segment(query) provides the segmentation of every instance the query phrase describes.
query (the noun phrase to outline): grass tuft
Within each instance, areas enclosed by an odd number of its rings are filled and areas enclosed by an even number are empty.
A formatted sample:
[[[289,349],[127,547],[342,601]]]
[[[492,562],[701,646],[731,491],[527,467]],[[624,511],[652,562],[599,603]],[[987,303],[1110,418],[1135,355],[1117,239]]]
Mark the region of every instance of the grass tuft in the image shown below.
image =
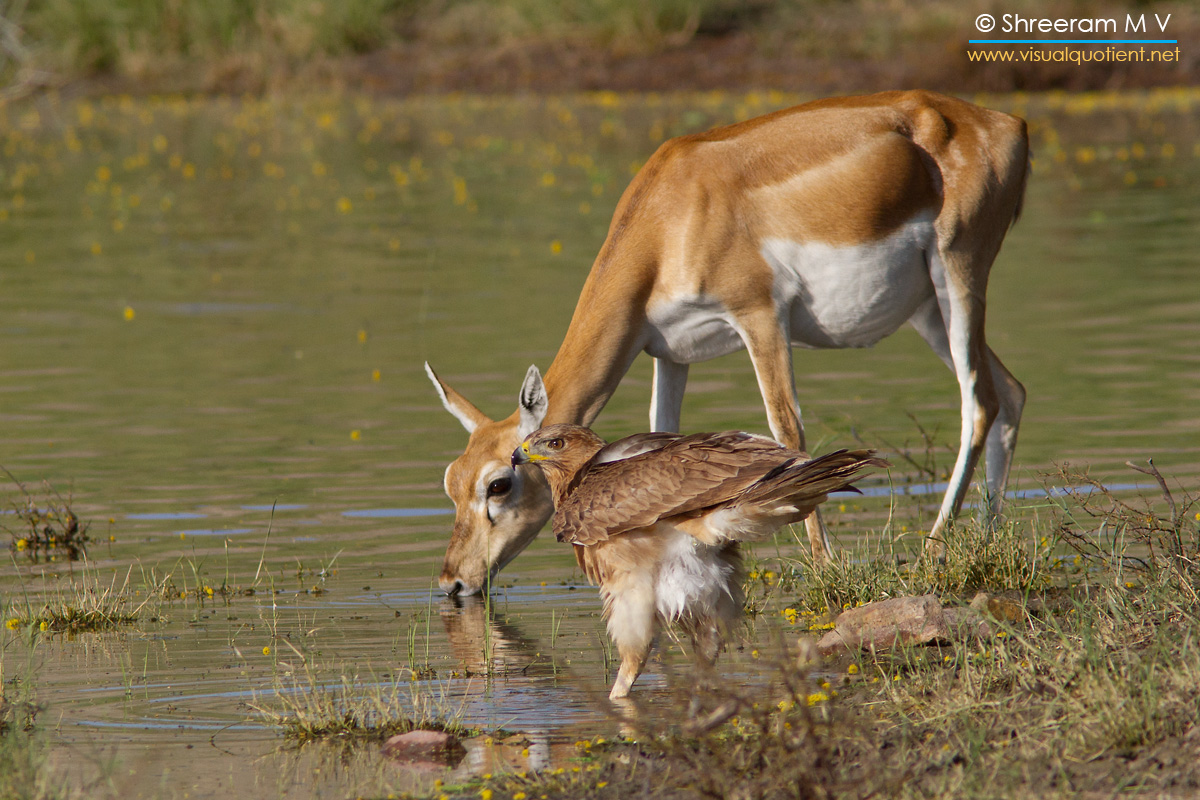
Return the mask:
[[[268,699],[255,698],[249,705],[259,718],[279,729],[287,739],[300,744],[318,741],[358,742],[379,740],[416,729],[433,729],[459,733],[467,732],[459,718],[459,713],[451,709],[445,699],[430,693],[411,670],[401,669],[383,676],[338,673],[330,676],[322,675],[310,657],[291,647],[299,666],[282,660]]]
[[[89,523],[80,520],[71,507],[69,498],[64,498],[47,484],[43,498],[38,499],[6,469],[0,468],[18,488],[22,499],[12,504],[12,512],[17,521],[16,526],[0,525],[10,535],[10,550],[36,563],[42,560],[55,561],[60,557],[74,561],[87,557],[87,545],[91,541],[88,533]]]
[[[130,571],[119,584],[116,573],[107,584],[102,581],[98,571],[86,565],[79,574],[62,579],[48,598],[39,606],[27,599],[24,610],[11,609],[5,625],[11,629],[30,628],[44,632],[59,632],[76,633],[105,631],[135,623],[141,619],[148,603],[155,598],[152,594],[137,603],[130,587]]]

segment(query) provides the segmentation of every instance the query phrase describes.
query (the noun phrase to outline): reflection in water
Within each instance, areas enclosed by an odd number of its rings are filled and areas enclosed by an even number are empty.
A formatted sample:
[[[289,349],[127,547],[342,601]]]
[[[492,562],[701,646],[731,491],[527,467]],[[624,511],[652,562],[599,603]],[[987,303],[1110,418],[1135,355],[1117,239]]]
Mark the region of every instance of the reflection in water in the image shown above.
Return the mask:
[[[510,678],[533,678],[558,673],[552,654],[544,655],[535,641],[528,639],[517,626],[509,622],[497,611],[493,599],[478,596],[460,597],[444,597],[439,608],[439,615],[453,656],[467,675],[493,677],[498,675]]]

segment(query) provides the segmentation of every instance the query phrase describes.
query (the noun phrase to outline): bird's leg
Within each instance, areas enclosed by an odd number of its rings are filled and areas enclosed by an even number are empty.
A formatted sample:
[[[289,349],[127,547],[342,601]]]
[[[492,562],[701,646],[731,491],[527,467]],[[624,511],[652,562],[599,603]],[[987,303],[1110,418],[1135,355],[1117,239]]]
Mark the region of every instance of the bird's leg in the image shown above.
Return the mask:
[[[610,693],[610,700],[619,700],[627,697],[631,687],[645,665],[649,652],[649,645],[640,652],[633,649],[626,650],[620,647],[618,649],[621,655],[621,665],[616,679]]]
[[[610,694],[610,699],[625,698],[645,664],[655,636],[657,625],[652,577],[648,571],[631,570],[614,576],[603,585],[608,632],[616,646],[622,662]]]

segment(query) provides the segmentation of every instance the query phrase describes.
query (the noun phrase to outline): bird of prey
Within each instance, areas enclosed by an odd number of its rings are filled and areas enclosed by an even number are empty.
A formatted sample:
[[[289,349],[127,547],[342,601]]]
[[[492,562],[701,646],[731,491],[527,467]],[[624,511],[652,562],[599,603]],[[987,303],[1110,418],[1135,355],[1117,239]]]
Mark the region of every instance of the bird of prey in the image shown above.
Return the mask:
[[[512,464],[534,463],[543,470],[552,491],[555,508],[552,524],[557,540],[572,543],[578,563],[591,582],[599,584],[608,630],[622,661],[609,698],[624,698],[644,666],[659,627],[665,622],[677,623],[690,635],[698,661],[711,666],[721,646],[723,633],[740,617],[743,602],[739,542],[763,538],[784,525],[802,521],[833,491],[851,489],[850,483],[865,468],[891,466],[868,450],[835,452],[813,459],[764,437],[736,431],[684,435],[665,433],[637,434],[609,444],[586,427],[557,423],[532,432],[512,454]]]

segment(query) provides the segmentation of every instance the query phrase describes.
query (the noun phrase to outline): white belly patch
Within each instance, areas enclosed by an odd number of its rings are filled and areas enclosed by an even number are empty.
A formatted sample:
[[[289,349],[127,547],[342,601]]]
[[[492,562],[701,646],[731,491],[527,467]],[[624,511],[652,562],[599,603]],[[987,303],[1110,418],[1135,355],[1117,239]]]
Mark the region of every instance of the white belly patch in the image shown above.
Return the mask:
[[[778,238],[763,239],[760,251],[775,275],[774,290],[777,307],[788,308],[793,345],[823,348],[868,347],[894,332],[935,292],[926,255],[936,247],[931,215],[923,215],[910,221],[882,240],[863,245],[835,246],[819,243],[800,243]]]
[[[744,345],[723,304],[715,298],[702,296],[685,296],[656,304],[647,311],[652,336],[645,348],[646,352],[657,358],[666,358],[676,363],[687,364],[713,359],[743,349]]]
[[[760,252],[774,274],[773,301],[789,326],[791,345],[815,348],[853,348],[870,346],[894,332],[935,294],[928,254],[937,252],[931,212],[914,218],[883,239],[862,245],[840,246],[775,238],[762,239]],[[651,355],[685,365],[716,358],[745,348],[735,319],[716,296],[682,294],[655,303],[648,311],[650,337],[644,349]]]

